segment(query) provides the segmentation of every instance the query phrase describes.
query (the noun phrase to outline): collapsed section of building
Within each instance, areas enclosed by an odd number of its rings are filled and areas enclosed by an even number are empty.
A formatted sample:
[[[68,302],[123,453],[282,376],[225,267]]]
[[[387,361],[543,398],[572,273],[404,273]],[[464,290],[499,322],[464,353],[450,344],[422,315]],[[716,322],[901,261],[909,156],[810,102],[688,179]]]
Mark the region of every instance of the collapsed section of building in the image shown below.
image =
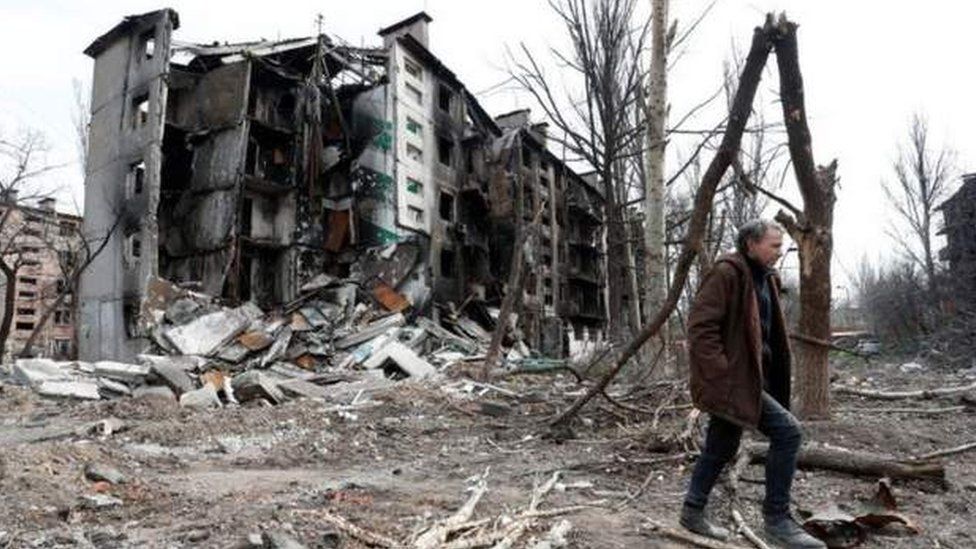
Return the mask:
[[[574,172],[547,148],[545,125],[530,123],[528,110],[491,118],[453,73],[427,47],[429,16],[423,12],[379,31],[381,47],[354,47],[328,36],[234,44],[188,44],[172,38],[180,22],[176,11],[166,9],[126,18],[84,50],[94,61],[88,172],[86,176],[85,232],[110,236],[110,243],[83,274],[80,289],[82,327],[78,339],[81,359],[127,359],[143,351],[149,343],[143,305],[151,279],[158,277],[238,304],[249,301],[270,310],[295,300],[301,287],[321,274],[356,280],[362,290],[386,308],[436,316],[439,309],[479,308],[491,323],[489,309],[501,302],[517,236],[539,216],[527,259],[529,266],[518,326],[528,346],[550,356],[564,355],[569,339],[601,339],[606,319],[604,200],[599,186]]]
[[[957,306],[967,310],[976,310],[976,173],[962,175],[963,183],[957,191],[939,206],[943,216],[944,225],[939,234],[945,235],[946,245],[939,253],[939,259],[948,262],[948,278],[954,301]]]

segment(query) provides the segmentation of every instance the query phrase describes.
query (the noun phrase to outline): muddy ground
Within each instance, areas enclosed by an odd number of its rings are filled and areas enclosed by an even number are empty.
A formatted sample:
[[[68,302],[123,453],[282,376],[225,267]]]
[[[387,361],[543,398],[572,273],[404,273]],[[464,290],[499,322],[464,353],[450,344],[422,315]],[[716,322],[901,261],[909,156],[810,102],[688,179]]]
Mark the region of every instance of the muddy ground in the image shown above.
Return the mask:
[[[277,406],[245,406],[193,412],[161,399],[72,402],[40,399],[27,389],[9,384],[0,385],[0,547],[250,547],[248,537],[282,531],[310,547],[365,547],[324,517],[337,515],[376,534],[404,542],[460,508],[477,476],[485,478],[489,490],[473,512],[483,533],[505,527],[505,519],[526,508],[534,487],[561,471],[559,482],[539,506],[540,511],[584,504],[587,508],[557,516],[536,518],[514,546],[530,546],[563,518],[573,525],[567,538],[571,548],[686,547],[651,528],[646,519],[674,525],[693,458],[684,451],[692,440],[680,438],[689,417],[684,395],[662,384],[621,399],[627,406],[655,410],[662,402],[680,405],[662,412],[656,427],[652,415],[601,402],[588,406],[573,427],[576,438],[560,443],[542,437],[544,421],[583,390],[570,376],[522,376],[494,382],[498,390],[467,383],[459,371],[438,382],[404,383],[360,398],[355,406],[300,400]],[[974,410],[933,415],[881,411],[893,407],[936,407],[953,405],[958,399],[886,402],[836,394],[833,420],[806,424],[809,441],[899,456],[915,455],[976,440]],[[976,547],[976,451],[945,458],[948,482],[894,481],[894,491],[902,512],[921,526],[917,536],[898,528],[871,536],[862,547]],[[886,389],[917,388],[969,384],[976,373],[942,372],[935,366],[906,370],[881,359],[869,363],[845,361],[835,364],[836,381]],[[793,496],[800,510],[814,510],[832,503],[851,510],[874,493],[878,479],[821,471],[800,472]],[[758,527],[762,466],[749,466],[741,486],[746,521]],[[96,483],[85,478],[88,464],[113,467],[127,477],[121,484]],[[719,520],[731,524],[723,488],[718,488],[712,505]],[[97,493],[115,496],[122,504],[97,509],[85,498]],[[125,425],[106,435],[97,421],[118,417]],[[736,538],[737,546],[751,546],[743,537]]]

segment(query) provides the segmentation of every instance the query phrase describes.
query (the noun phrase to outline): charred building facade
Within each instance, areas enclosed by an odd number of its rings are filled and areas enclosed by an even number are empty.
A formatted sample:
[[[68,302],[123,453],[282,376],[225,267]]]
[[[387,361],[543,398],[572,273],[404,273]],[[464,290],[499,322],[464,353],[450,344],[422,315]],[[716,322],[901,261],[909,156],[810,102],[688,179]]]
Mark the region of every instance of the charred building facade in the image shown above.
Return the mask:
[[[449,69],[427,47],[428,16],[423,12],[380,31],[381,47],[353,47],[327,36],[236,44],[184,44],[172,38],[179,25],[177,13],[169,9],[128,17],[85,49],[94,64],[88,172],[86,176],[85,232],[111,235],[110,243],[83,274],[80,290],[82,327],[78,340],[82,359],[126,358],[142,351],[151,337],[145,304],[149,282],[158,277],[237,303],[252,301],[266,309],[288,304],[310,280],[321,274],[352,279],[384,306],[428,313],[439,304],[477,302],[489,308],[501,300],[516,234],[525,228],[537,206],[544,208],[539,235],[533,243],[520,323],[526,343],[548,354],[559,354],[568,333],[600,338],[606,317],[605,302],[603,199],[596,185],[583,179],[546,149],[544,126],[530,125],[527,111],[492,119]]]
[[[940,251],[940,259],[948,262],[950,276],[959,304],[976,309],[976,173],[963,175],[963,183],[957,192],[948,199],[940,206],[944,221],[944,226],[940,233],[945,235],[947,246]]]

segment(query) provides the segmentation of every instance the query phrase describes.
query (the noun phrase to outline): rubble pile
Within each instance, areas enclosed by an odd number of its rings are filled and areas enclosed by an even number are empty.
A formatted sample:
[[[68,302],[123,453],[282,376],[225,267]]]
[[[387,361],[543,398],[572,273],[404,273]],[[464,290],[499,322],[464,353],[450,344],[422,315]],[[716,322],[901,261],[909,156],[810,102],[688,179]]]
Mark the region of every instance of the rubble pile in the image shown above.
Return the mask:
[[[474,314],[463,316],[451,306],[442,313],[443,323],[410,314],[410,302],[388,287],[367,293],[358,282],[320,275],[304,286],[300,297],[267,313],[251,302],[228,308],[210,296],[185,289],[161,279],[153,279],[141,305],[139,329],[152,341],[152,353],[140,354],[133,364],[112,361],[86,362],[61,362],[37,358],[17,360],[9,373],[15,381],[32,387],[39,395],[93,400],[123,396],[175,400],[185,407],[206,408],[255,401],[276,405],[291,398],[338,399],[355,397],[405,379],[431,379],[452,363],[482,359],[491,337],[492,315],[482,304],[465,304]],[[510,356],[520,356],[515,349]]]

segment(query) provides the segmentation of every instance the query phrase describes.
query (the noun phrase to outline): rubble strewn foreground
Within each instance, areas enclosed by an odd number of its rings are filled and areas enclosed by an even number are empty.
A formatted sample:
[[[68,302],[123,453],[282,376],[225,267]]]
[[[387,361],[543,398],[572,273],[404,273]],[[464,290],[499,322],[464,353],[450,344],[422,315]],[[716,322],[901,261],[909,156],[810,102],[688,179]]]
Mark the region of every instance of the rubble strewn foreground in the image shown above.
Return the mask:
[[[427,318],[409,314],[407,300],[384,300],[390,308],[363,292],[355,282],[321,275],[305,285],[299,298],[269,313],[250,302],[236,307],[221,306],[215,298],[179,287],[161,279],[152,280],[141,308],[141,328],[152,339],[152,352],[139,355],[134,363],[110,361],[86,362],[77,361],[61,362],[40,358],[18,359],[10,371],[14,380],[29,386],[41,396],[94,400],[124,396],[174,399],[184,407],[207,408],[256,401],[274,405],[295,397],[326,399],[376,390],[406,378],[421,379],[437,376],[442,369],[457,362],[481,360],[487,347],[493,327],[451,311],[444,314],[443,324]],[[491,312],[483,306],[478,319],[492,321]],[[520,352],[512,350],[511,359],[521,358]],[[472,309],[480,305],[467,303]]]

